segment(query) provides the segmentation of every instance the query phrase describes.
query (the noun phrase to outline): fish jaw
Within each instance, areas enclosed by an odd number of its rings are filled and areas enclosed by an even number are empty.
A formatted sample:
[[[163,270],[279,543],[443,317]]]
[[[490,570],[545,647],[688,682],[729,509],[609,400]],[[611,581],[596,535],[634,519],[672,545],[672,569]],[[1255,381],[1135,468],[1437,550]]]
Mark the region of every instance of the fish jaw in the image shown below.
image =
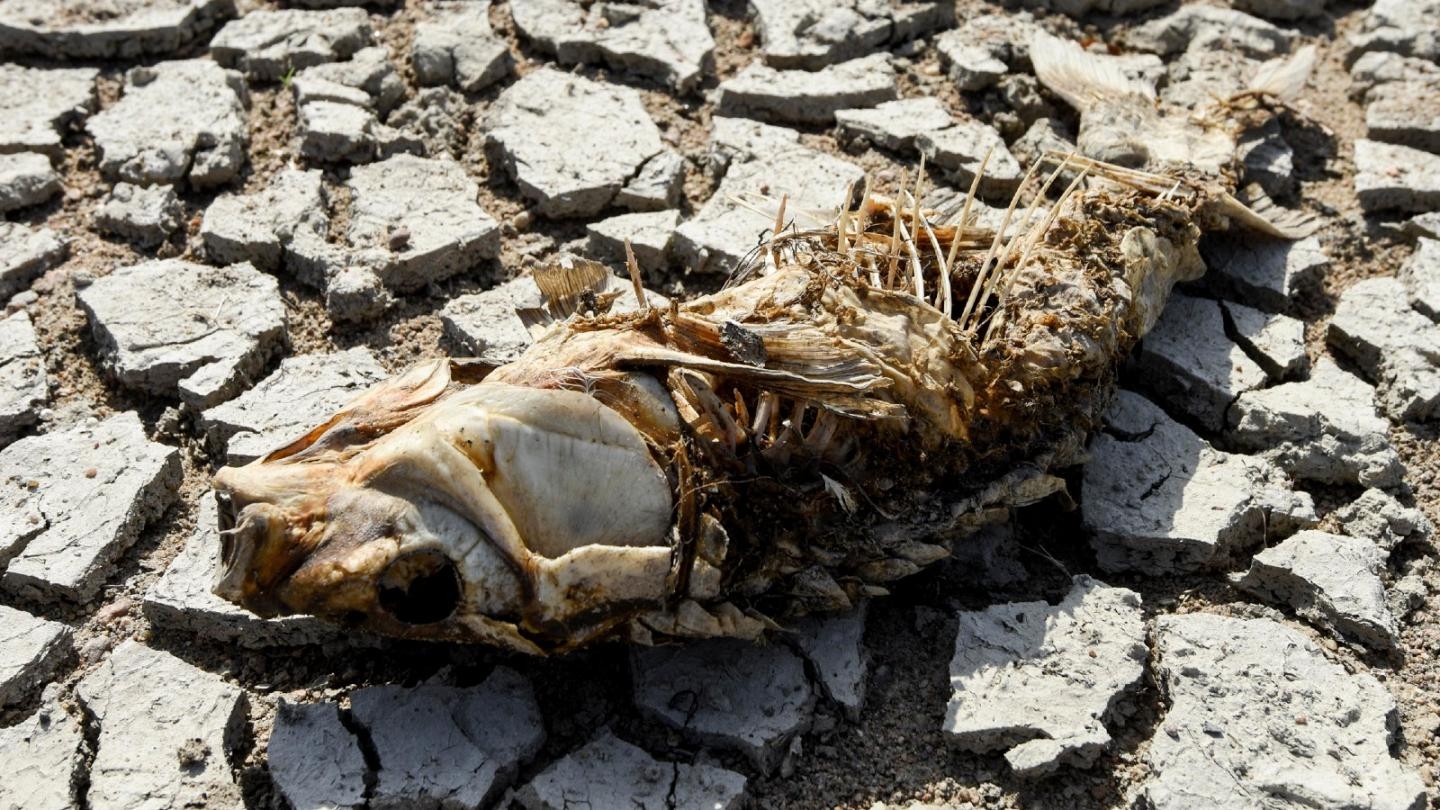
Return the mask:
[[[253,465],[220,470],[214,482],[220,522],[221,566],[211,590],[218,595],[266,618],[292,612],[274,593],[274,586],[295,570],[315,543],[316,530],[323,531],[326,469],[317,467],[284,469],[281,475],[271,475]]]

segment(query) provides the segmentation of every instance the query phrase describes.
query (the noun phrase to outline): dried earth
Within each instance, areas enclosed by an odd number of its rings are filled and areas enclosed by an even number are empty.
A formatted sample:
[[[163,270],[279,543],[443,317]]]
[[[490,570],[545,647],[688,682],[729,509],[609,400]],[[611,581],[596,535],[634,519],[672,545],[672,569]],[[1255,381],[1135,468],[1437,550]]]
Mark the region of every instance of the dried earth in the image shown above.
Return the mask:
[[[0,807],[340,807],[1251,808],[1420,808],[1440,800],[1440,572],[1433,526],[1440,514],[1440,9],[1436,0],[1154,2],[1150,0],[650,0],[637,4],[567,0],[11,0],[0,12],[0,628]],[[793,209],[833,207],[848,184],[868,174],[883,193],[913,180],[923,155],[934,204],[952,203],[994,146],[981,198],[1000,205],[1037,152],[1074,142],[1078,116],[1030,74],[1029,33],[1039,28],[1122,57],[1123,71],[1156,83],[1162,101],[1197,111],[1242,89],[1264,60],[1317,45],[1316,72],[1279,124],[1242,139],[1245,178],[1324,222],[1316,236],[1291,245],[1219,234],[1201,245],[1210,273],[1185,289],[1132,360],[1086,466],[1065,472],[1077,509],[1048,502],[1023,510],[853,614],[812,620],[760,647],[724,641],[645,651],[610,645],[551,661],[500,656],[487,649],[358,638],[307,618],[259,621],[208,593],[220,550],[208,478],[221,464],[255,457],[382,375],[446,353],[509,358],[530,340],[508,307],[535,296],[530,270],[567,252],[619,264],[630,238],[653,291],[676,298],[715,289],[770,223],[734,203],[733,194],[787,195]]]

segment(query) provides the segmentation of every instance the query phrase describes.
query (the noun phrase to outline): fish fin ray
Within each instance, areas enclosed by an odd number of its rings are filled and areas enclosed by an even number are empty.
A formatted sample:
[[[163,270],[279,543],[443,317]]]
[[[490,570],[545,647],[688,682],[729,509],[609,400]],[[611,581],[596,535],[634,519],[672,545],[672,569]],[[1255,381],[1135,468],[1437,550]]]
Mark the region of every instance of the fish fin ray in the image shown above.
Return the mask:
[[[1290,56],[1272,59],[1262,64],[1251,79],[1247,87],[1252,92],[1268,94],[1285,101],[1291,101],[1299,96],[1310,76],[1317,61],[1317,52],[1314,45],[1306,45]]]
[[[1308,212],[1284,208],[1278,205],[1256,186],[1250,186],[1243,193],[1244,200],[1228,193],[1221,193],[1216,199],[1219,212],[1244,228],[1281,239],[1298,240],[1313,234],[1320,226],[1320,221]]]
[[[1115,58],[1085,51],[1076,43],[1060,39],[1042,31],[1037,31],[1032,38],[1030,51],[1035,74],[1042,84],[1083,113],[1106,101],[1132,99],[1135,103],[1154,104],[1156,97],[1155,87],[1149,83],[1126,76]]]
[[[567,264],[559,263],[548,264],[537,269],[533,275],[550,315],[557,319],[564,319],[576,313],[588,299],[599,296],[608,284],[611,274],[607,267],[601,263],[585,259],[574,259]]]

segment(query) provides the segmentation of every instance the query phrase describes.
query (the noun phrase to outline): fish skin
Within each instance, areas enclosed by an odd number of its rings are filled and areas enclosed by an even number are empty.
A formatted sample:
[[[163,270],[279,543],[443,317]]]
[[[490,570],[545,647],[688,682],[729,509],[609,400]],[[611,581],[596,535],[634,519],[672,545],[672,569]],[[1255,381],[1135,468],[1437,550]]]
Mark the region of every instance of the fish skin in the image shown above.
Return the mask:
[[[561,652],[605,639],[656,640],[724,635],[752,638],[806,613],[842,608],[945,556],[946,546],[1009,509],[1057,491],[1055,471],[1077,462],[1110,397],[1118,365],[1159,314],[1172,285],[1202,272],[1194,245],[1217,197],[1201,189],[1170,195],[1114,183],[1077,193],[1052,222],[1030,224],[1032,261],[1018,268],[1021,243],[1009,253],[987,317],[965,325],[933,304],[941,259],[957,238],[953,302],[963,300],[985,262],[992,234],[899,214],[937,238],[930,250],[898,250],[895,264],[920,263],[923,300],[910,272],[877,286],[857,251],[889,247],[897,205],[873,197],[846,217],[848,251],[840,251],[837,226],[775,239],[746,281],[685,303],[618,314],[589,312],[555,322],[517,361],[491,370],[453,358],[425,363],[372,389],[308,435],[244,467],[222,469],[215,478],[225,514],[225,568],[216,592],[263,615],[306,613],[387,635],[491,644],[532,654]],[[883,253],[876,275],[890,275]]]

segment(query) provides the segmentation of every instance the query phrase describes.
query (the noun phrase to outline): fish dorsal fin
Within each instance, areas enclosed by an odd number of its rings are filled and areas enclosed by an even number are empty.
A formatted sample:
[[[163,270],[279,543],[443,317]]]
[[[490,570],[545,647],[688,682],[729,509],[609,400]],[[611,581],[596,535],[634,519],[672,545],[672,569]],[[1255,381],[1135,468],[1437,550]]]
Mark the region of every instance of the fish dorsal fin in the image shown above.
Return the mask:
[[[566,256],[534,271],[532,278],[540,292],[541,303],[539,307],[517,306],[515,310],[522,323],[532,336],[537,338],[554,325],[582,312],[607,313],[620,292],[610,289],[612,276],[606,266],[594,261],[572,256]]]
[[[1267,94],[1285,101],[1290,101],[1298,97],[1303,89],[1316,63],[1317,53],[1315,46],[1306,45],[1288,57],[1281,57],[1269,60],[1260,66],[1248,84],[1248,89],[1252,92]]]
[[[1076,43],[1060,39],[1042,31],[1036,31],[1032,38],[1030,52],[1036,76],[1051,91],[1065,100],[1083,114],[1102,102],[1128,99],[1152,106],[1157,96],[1154,85],[1125,75],[1119,59],[1106,55],[1087,52]]]
[[[345,405],[327,421],[295,440],[274,450],[261,459],[265,464],[293,457],[302,460],[320,455],[326,451],[341,451],[352,445],[363,445],[409,421],[419,412],[449,392],[456,367],[454,360],[440,359],[416,364],[403,373],[369,389]],[[461,373],[472,378],[477,371],[471,367]]]
[[[573,315],[590,299],[600,294],[608,284],[610,272],[604,265],[591,260],[568,257],[568,261],[545,265],[534,272],[533,277],[541,293],[545,306],[555,318],[562,319]]]

